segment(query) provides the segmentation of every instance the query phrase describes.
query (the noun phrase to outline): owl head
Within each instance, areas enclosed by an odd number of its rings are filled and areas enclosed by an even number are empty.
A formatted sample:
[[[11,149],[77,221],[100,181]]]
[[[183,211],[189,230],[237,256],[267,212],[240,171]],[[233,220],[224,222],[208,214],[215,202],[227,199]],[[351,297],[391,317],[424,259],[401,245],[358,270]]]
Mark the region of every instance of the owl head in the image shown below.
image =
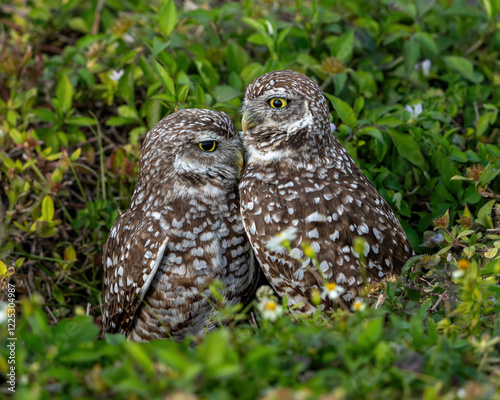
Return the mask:
[[[272,153],[289,154],[305,146],[310,147],[321,141],[322,136],[329,131],[329,119],[327,103],[320,88],[311,78],[294,71],[285,70],[270,72],[258,78],[247,88],[244,100],[242,126],[245,133],[244,141],[248,151],[261,153],[262,156],[272,157]]]
[[[144,141],[139,162],[139,175],[133,200],[139,201],[143,198],[165,195],[170,189],[169,196],[197,196],[202,192],[219,194],[230,188],[235,188],[237,176],[243,164],[242,151],[242,143],[236,128],[230,119],[225,113],[208,110],[196,109],[184,109],[171,114],[158,123],[147,135]]]

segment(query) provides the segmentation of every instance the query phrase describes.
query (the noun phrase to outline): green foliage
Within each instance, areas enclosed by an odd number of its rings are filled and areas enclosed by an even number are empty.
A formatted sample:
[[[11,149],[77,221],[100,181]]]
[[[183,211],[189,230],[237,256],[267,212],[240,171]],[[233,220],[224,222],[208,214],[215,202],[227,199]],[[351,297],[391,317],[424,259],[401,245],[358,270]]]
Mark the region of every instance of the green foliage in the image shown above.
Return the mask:
[[[0,284],[13,277],[17,298],[39,294],[34,302],[24,301],[18,336],[23,338],[24,347],[18,347],[19,398],[145,398],[164,398],[163,393],[182,390],[204,398],[315,398],[328,393],[329,398],[493,398],[500,381],[494,365],[498,366],[498,285],[500,197],[500,132],[498,114],[500,106],[500,4],[498,0],[475,2],[435,0],[431,1],[293,1],[195,2],[196,8],[171,0],[122,2],[112,1],[16,1],[0,6],[0,225]],[[316,79],[329,101],[334,132],[400,218],[415,251],[428,254],[406,267],[406,277],[367,289],[367,295],[380,303],[357,313],[342,310],[331,317],[319,316],[295,322],[290,315],[263,321],[259,330],[243,324],[212,333],[196,347],[166,342],[143,344],[126,343],[119,335],[95,342],[97,331],[87,317],[66,318],[81,313],[80,305],[87,306],[98,324],[100,316],[102,247],[112,222],[127,208],[136,176],[140,145],[145,134],[165,115],[182,108],[195,107],[223,110],[240,126],[239,110],[246,86],[263,73],[278,69],[294,69]],[[234,309],[226,311],[236,320],[246,319]],[[0,372],[7,369],[0,359]]]

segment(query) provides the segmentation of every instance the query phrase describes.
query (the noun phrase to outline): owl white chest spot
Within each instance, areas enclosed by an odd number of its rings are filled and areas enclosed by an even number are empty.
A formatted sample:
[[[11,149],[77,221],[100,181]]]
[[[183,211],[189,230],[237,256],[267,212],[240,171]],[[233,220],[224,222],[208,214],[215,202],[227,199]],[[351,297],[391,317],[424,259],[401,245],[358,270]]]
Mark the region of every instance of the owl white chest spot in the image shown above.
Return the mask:
[[[306,233],[306,235],[307,237],[312,239],[313,238],[319,238],[319,234],[317,229],[315,228]]]
[[[212,240],[214,237],[214,233],[209,231],[210,232],[205,232],[200,235],[200,239],[201,241],[205,241]]]

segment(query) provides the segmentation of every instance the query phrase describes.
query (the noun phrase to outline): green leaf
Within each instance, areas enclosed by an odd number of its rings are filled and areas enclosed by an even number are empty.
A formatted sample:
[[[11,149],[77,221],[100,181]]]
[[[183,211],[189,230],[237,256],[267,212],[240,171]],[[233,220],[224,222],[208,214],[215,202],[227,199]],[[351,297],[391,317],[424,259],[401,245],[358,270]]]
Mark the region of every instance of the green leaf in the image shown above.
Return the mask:
[[[476,231],[473,230],[466,230],[457,235],[457,239],[458,238],[471,235],[472,234]]]
[[[408,75],[413,71],[416,63],[420,57],[420,46],[418,42],[414,37],[410,37],[410,38],[404,45],[403,51],[405,70]]]
[[[461,76],[474,83],[480,83],[483,79],[482,75],[474,73],[473,63],[467,59],[463,57],[455,56],[447,56],[442,58],[443,59],[448,68],[460,74]]]
[[[492,217],[491,217],[493,205],[495,204],[496,200],[491,200],[482,207],[481,208],[478,213],[478,217],[476,221],[477,222],[483,227],[488,229],[492,229],[493,227]]]
[[[398,151],[399,155],[407,160],[411,163],[423,170],[427,170],[428,167],[419,147],[416,141],[411,135],[398,133],[390,129],[389,133],[392,140],[395,146]]]
[[[335,89],[335,95],[338,97],[344,88],[347,80],[347,72],[343,72],[333,75],[333,81]]]
[[[97,124],[96,120],[92,118],[83,116],[74,116],[66,122],[70,125],[79,126],[91,126]]]
[[[467,256],[466,257],[470,259],[475,253],[476,249],[475,246],[470,246],[463,249],[463,253]]]
[[[235,72],[239,74],[244,68],[248,64],[249,58],[248,54],[246,52],[242,47],[235,43],[233,43],[228,46],[226,56],[228,66],[230,70]]]
[[[71,153],[70,160],[74,162],[75,161],[80,157],[81,153],[81,148],[77,148],[72,154]]]
[[[64,115],[71,107],[72,105],[73,92],[73,88],[69,79],[66,74],[62,74],[58,82],[56,92],[56,97],[58,102],[58,106]]]
[[[500,165],[497,163],[489,163],[486,167],[482,172],[480,177],[480,181],[481,185],[487,185],[495,179],[500,173]]]
[[[56,120],[55,116],[53,112],[47,109],[43,108],[39,108],[35,109],[32,109],[30,112],[37,116],[41,121],[46,122],[53,122]]]
[[[451,154],[450,158],[461,163],[465,163],[468,161],[467,158],[466,154],[462,152],[457,149],[453,149],[451,153]]]
[[[330,50],[332,55],[337,58],[343,61],[349,61],[352,57],[354,42],[354,30],[349,30],[338,38],[333,44]]]
[[[438,56],[439,54],[439,50],[433,38],[428,34],[424,32],[417,32],[414,37],[419,43],[422,48],[426,50],[434,56]]]
[[[476,130],[476,137],[479,138],[483,136],[488,128],[490,123],[490,113],[487,113],[482,115],[479,119],[477,123]]]
[[[376,121],[376,124],[386,126],[392,128],[399,126],[404,123],[401,120],[396,117],[389,115],[381,118]]]
[[[219,81],[219,76],[216,70],[208,60],[204,59],[195,59],[195,64],[202,79],[208,90],[212,90],[216,86]]]
[[[5,264],[0,260],[0,277],[6,274],[7,272],[7,268]]]
[[[54,205],[53,201],[50,196],[47,195],[42,202],[42,216],[45,221],[49,222],[53,220],[54,214]]]
[[[164,37],[168,38],[174,29],[177,23],[177,14],[174,1],[172,0],[164,0],[159,8],[158,13],[158,17],[160,30]]]
[[[363,348],[367,349],[371,347],[380,340],[382,335],[383,317],[378,317],[368,321],[363,324],[363,331],[359,334],[358,339],[359,346]]]
[[[161,93],[151,97],[152,100],[160,100],[167,103],[175,103],[176,100],[174,96],[167,94]]]
[[[354,103],[354,111],[356,116],[359,116],[365,105],[365,101],[364,97],[360,96],[361,97],[357,97]]]
[[[267,21],[258,21],[250,18],[244,17],[242,20],[256,30],[258,34],[251,35],[247,40],[253,42],[257,44],[256,41],[259,41],[258,45],[265,45],[269,50],[273,54],[275,50],[275,46],[274,41],[269,32],[269,26],[273,27],[269,24],[267,28],[264,25],[265,22],[271,24]]]
[[[118,107],[118,112],[119,116],[126,118],[130,118],[135,120],[139,120],[139,116],[135,107],[130,106],[126,105],[123,105]]]
[[[124,347],[126,351],[133,359],[139,363],[148,376],[151,376],[153,373],[153,361],[150,356],[146,351],[146,348],[139,343],[138,343],[128,341],[124,343]]]
[[[129,124],[133,124],[136,123],[135,119],[131,118],[127,118],[119,116],[112,116],[114,117],[110,117],[106,122],[106,125],[111,126],[121,126]]]
[[[222,86],[218,86],[214,89],[217,101],[217,102],[222,103],[226,102],[240,96],[241,92],[232,87],[228,85],[220,85]]]
[[[496,269],[500,264],[500,260],[492,260],[481,269],[481,276],[493,274],[495,273]]]
[[[498,251],[498,248],[494,248],[496,247],[490,249],[484,254],[486,258],[493,258],[497,255]]]
[[[340,119],[347,125],[351,128],[354,128],[357,124],[357,120],[354,113],[352,107],[340,99],[327,93],[325,94],[331,102],[333,106]]]
[[[371,136],[375,138],[384,145],[385,145],[385,141],[382,134],[379,129],[375,128],[376,127],[367,126],[359,130],[359,134],[362,135],[366,135]]]
[[[62,320],[52,328],[51,336],[53,344],[60,349],[61,358],[68,357],[70,360],[73,356],[81,360],[82,355],[71,354],[76,350],[80,344],[89,343],[94,340],[99,332],[99,328],[95,326],[91,317],[85,316],[77,316],[71,319],[66,319]],[[91,356],[94,352],[86,350],[87,355]]]
[[[164,88],[166,88],[171,95],[175,97],[175,88],[174,83],[172,79],[169,75],[167,71],[162,66],[159,62],[154,59],[152,61],[153,67]]]
[[[64,250],[64,259],[71,262],[71,261],[75,261],[77,257],[76,256],[76,252],[73,246],[69,245],[71,246],[67,246]]]
[[[135,66],[131,66],[126,68],[123,75],[120,79],[118,83],[118,91],[122,97],[128,104],[133,105],[134,103],[135,80],[134,78]]]

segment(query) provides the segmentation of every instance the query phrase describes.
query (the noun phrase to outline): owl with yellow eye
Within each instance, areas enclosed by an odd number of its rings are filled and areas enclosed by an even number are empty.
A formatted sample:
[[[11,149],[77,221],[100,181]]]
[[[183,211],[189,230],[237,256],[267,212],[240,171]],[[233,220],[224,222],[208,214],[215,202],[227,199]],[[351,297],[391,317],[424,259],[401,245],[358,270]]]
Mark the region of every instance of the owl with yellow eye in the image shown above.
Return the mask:
[[[187,109],[172,114],[158,123],[147,135],[141,151],[138,180],[133,193],[129,210],[120,216],[112,227],[103,252],[103,332],[121,332],[133,341],[140,341],[171,337],[175,340],[182,340],[188,335],[201,335],[220,324],[216,301],[208,287],[217,279],[225,285],[222,294],[228,305],[244,301],[253,294],[257,274],[251,250],[240,216],[237,176],[242,166],[242,144],[235,126],[226,114],[209,110]]]
[[[279,295],[287,297],[294,310],[310,314],[317,310],[332,311],[340,303],[351,303],[363,293],[366,284],[383,280],[389,276],[399,274],[405,263],[414,253],[403,229],[392,210],[331,131],[328,106],[320,88],[311,78],[294,71],[272,71],[258,78],[247,88],[243,105],[243,137],[246,154],[246,163],[240,182],[241,209],[244,225],[258,261],[266,277]],[[290,249],[270,247],[273,238],[282,236],[286,230]],[[322,301],[319,305],[311,300],[314,292],[322,294]],[[326,295],[336,287],[338,296]]]

